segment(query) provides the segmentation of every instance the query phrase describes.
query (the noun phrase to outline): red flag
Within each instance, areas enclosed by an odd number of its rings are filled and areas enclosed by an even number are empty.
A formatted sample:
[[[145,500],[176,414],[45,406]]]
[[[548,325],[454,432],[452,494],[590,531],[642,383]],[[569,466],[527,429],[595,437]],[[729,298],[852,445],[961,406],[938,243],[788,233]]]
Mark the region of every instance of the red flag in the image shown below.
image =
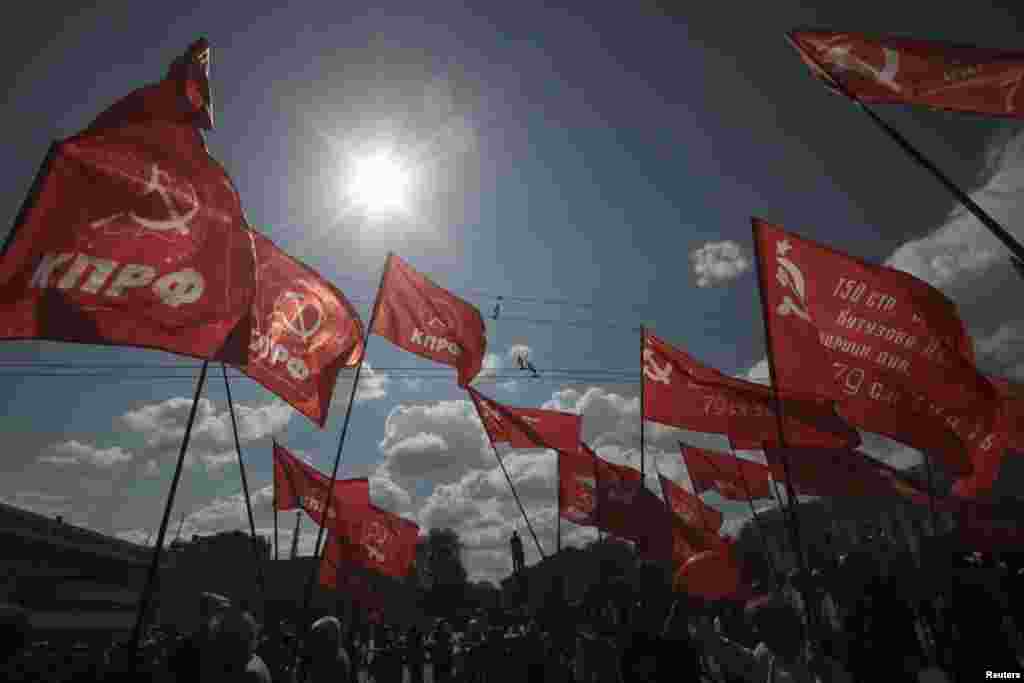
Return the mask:
[[[321,427],[325,424],[338,373],[343,368],[358,365],[364,351],[363,328],[357,313],[342,293],[313,270],[286,254],[265,237],[254,232],[257,263],[257,289],[252,308],[253,325],[248,362],[239,366],[241,370],[286,401]]]
[[[791,32],[788,37],[812,72],[834,90],[839,91],[838,84],[851,95],[864,102],[921,105],[936,109],[1019,118],[1024,118],[1024,94],[1020,90],[1024,69],[1024,52],[986,49],[929,41],[894,38],[872,38],[858,34],[811,30]]]
[[[106,111],[84,132],[54,145],[39,179],[34,200],[19,217],[12,241],[0,261],[0,339],[45,339],[68,342],[153,348],[208,359],[214,358],[233,332],[231,349],[220,352],[234,362],[243,362],[248,342],[247,320],[253,295],[254,251],[236,190],[222,166],[208,155],[200,132],[196,128],[198,111],[181,96],[188,86],[180,69],[173,69],[167,79],[133,92]],[[209,50],[190,49],[186,62]]]
[[[320,567],[319,582],[324,588],[341,591],[354,600],[360,608],[367,610],[383,610],[385,605],[382,595],[373,589],[371,581],[358,570],[356,566],[348,562],[343,551],[343,544],[334,532],[327,532],[326,540]]]
[[[1024,386],[1003,378],[987,377],[998,392],[1003,402],[1004,415],[1006,422],[1007,448],[1015,452],[1024,453]]]
[[[593,459],[596,469],[597,496],[596,505],[596,526],[610,533],[626,538],[636,535],[630,515],[630,506],[642,485],[640,471],[629,467],[610,463],[599,457],[585,443],[580,443],[580,448],[583,453]]]
[[[581,434],[582,418],[576,414],[551,410],[524,408],[515,408],[503,405],[483,395],[471,387],[467,388],[485,428],[495,443],[507,443],[513,448],[538,448],[553,449],[564,452],[574,452],[579,450]]]
[[[644,419],[700,432],[727,434],[738,448],[760,448],[764,442],[778,443],[778,421],[774,412],[774,398],[769,387],[731,377],[702,365],[680,349],[676,349],[649,332],[645,336],[643,353]],[[784,397],[784,411],[787,443],[836,447],[860,444],[859,435],[836,415],[832,401],[788,392]]]
[[[784,456],[787,460],[790,476],[797,494],[834,497],[861,496],[898,497],[917,504],[928,505],[927,493],[916,483],[894,468],[859,452],[846,449],[789,448],[784,449],[769,448],[764,451],[773,477],[779,481],[785,481]]]
[[[303,462],[286,449],[275,442],[273,446],[274,474],[274,504],[279,511],[301,508],[319,525],[323,525],[323,511],[326,505],[329,477]],[[367,477],[335,481],[331,510],[327,514],[330,527],[334,528],[350,515],[352,510],[359,510],[370,505],[369,484]]]
[[[465,387],[480,371],[486,350],[485,326],[481,314],[475,307],[435,284],[395,255],[390,254],[376,305],[377,309],[373,332],[386,338],[400,348],[434,361],[458,368],[458,384]]]
[[[726,498],[739,501],[772,498],[771,485],[771,473],[765,465],[739,458],[734,455],[681,445],[681,454],[685,463],[696,493],[699,494],[708,489],[713,489]]]
[[[691,527],[713,535],[717,535],[724,521],[724,517],[722,513],[706,504],[698,497],[659,473],[659,479],[662,489],[665,502],[674,513]]]
[[[559,496],[558,500],[560,516],[579,525],[590,526],[596,525],[597,497],[597,469],[596,456],[581,452],[558,452]]]
[[[948,499],[944,508],[950,510],[954,510],[958,516],[957,533],[962,544],[978,551],[998,552],[1020,548],[1024,541],[1024,527],[1021,523],[1022,513],[1019,502],[997,503],[983,501]]]
[[[365,507],[346,511],[347,515],[338,528],[340,546],[339,557],[380,573],[399,578],[407,575],[416,559],[416,546],[419,534],[419,525],[371,504]]]
[[[780,389],[810,392],[837,400],[841,416],[858,427],[894,438],[941,457],[944,465],[955,475],[970,473],[973,461],[994,448],[999,449],[997,437],[999,406],[995,389],[974,369],[972,345],[954,306],[942,293],[906,273],[867,263],[786,232],[756,218],[753,222],[761,285],[777,382]]]

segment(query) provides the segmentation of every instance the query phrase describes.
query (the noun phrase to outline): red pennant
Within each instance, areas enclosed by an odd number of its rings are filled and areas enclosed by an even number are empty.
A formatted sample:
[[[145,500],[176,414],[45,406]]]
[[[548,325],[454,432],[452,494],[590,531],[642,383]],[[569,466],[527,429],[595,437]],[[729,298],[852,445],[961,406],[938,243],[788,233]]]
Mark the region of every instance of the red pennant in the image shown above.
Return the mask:
[[[495,443],[507,443],[513,448],[538,448],[553,449],[564,452],[578,451],[581,437],[582,417],[576,414],[550,410],[523,408],[515,408],[503,405],[483,395],[471,387],[467,388],[485,428]]]
[[[387,575],[400,578],[408,574],[416,558],[416,546],[419,534],[419,526],[413,522],[372,505],[352,510],[338,528],[339,556],[345,560]]]
[[[1024,72],[1024,52],[975,48],[929,41],[888,38],[875,39],[858,34],[816,31],[791,31],[789,39],[813,73],[834,90],[841,88],[863,102],[919,105],[937,109],[1018,118],[1024,118],[1024,94],[1020,88]]]
[[[579,525],[590,526],[596,525],[597,499],[597,470],[596,455],[580,452],[558,452],[559,496],[558,500],[560,516]]]
[[[390,255],[377,302],[376,318],[372,332],[386,338],[400,348],[428,359],[457,368],[459,385],[465,387],[481,370],[486,349],[486,330],[481,314],[475,307],[435,284],[395,255]]]
[[[836,400],[842,417],[860,428],[882,434],[936,455],[952,473],[962,475],[971,472],[972,462],[1000,445],[997,438],[999,404],[995,389],[974,369],[972,345],[953,304],[940,292],[906,273],[867,263],[788,233],[763,221],[753,219],[762,293],[770,336],[777,383],[781,389],[809,392]]]
[[[243,362],[248,344],[248,321],[238,324],[250,313],[254,273],[253,245],[244,222],[237,192],[223,168],[207,153],[192,110],[181,96],[182,81],[174,72],[165,80],[133,92],[99,116],[86,131],[55,145],[40,179],[34,201],[21,216],[12,240],[0,263],[0,339],[34,339],[153,348],[211,360],[218,352],[235,362]],[[237,326],[231,349],[220,351]]]
[[[264,236],[254,233],[257,263],[257,290],[252,309],[253,326],[248,360],[240,369],[308,417],[321,427],[325,424],[339,369],[359,365],[364,349],[363,328],[357,313],[341,292],[311,269],[283,252]]]
[[[329,477],[303,462],[286,449],[275,442],[273,446],[274,474],[274,502],[277,510],[282,511],[301,508],[319,525],[324,525],[324,510],[326,506]],[[354,511],[370,505],[369,484],[367,477],[335,481],[331,508],[327,515],[330,528],[335,528]]]
[[[769,387],[733,378],[702,365],[683,351],[671,346],[651,333],[646,333],[643,353],[644,419],[700,432],[727,434],[738,448],[760,448],[764,442],[778,443],[779,424],[774,412],[774,398]],[[787,443],[836,447],[860,444],[858,433],[843,422],[836,414],[831,400],[799,396],[791,392],[784,397],[784,409]]]
[[[772,499],[771,483],[771,473],[765,465],[736,457],[737,456],[681,445],[681,452],[696,493],[700,494],[707,489],[715,490],[725,498],[738,501],[746,501],[752,499]]]

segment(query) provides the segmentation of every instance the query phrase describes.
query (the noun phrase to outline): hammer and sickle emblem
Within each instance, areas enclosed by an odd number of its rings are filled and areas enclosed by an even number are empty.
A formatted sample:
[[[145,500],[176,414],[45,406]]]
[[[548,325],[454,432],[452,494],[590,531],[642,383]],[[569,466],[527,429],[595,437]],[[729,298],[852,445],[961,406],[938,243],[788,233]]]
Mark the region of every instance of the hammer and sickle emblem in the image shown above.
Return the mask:
[[[375,522],[368,527],[365,539],[364,546],[367,552],[374,561],[381,562],[385,561],[385,554],[382,548],[387,542],[389,538],[388,532],[379,523]]]
[[[889,48],[883,48],[885,63],[881,70],[877,69],[872,65],[853,54],[849,45],[841,45],[830,48],[825,57],[840,69],[856,72],[869,77],[896,92],[901,92],[902,88],[895,80],[899,67],[899,56],[897,52]]]
[[[811,322],[810,316],[788,296],[784,296],[782,303],[777,308],[777,313],[782,316],[787,316],[790,314],[794,314],[807,322]]]
[[[309,303],[304,295],[293,291],[285,291],[278,300],[279,304],[291,301],[297,302],[296,312],[290,316],[280,311],[275,311],[288,331],[307,342],[309,338],[318,332],[323,322],[323,317],[320,309],[315,304]],[[315,322],[308,327],[304,313],[306,309],[312,307],[316,312]]]
[[[128,217],[143,229],[158,232],[176,232],[182,235],[187,235],[191,232],[189,225],[198,213],[200,206],[194,187],[190,184],[186,183],[190,197],[191,209],[184,214],[179,213],[178,209],[172,200],[170,186],[166,183],[170,181],[171,177],[168,173],[159,169],[158,165],[153,164],[143,192],[143,197],[156,192],[160,197],[170,218],[163,220],[157,220],[141,217],[132,211],[128,211]],[[106,218],[95,221],[89,225],[94,228],[101,228],[121,217],[124,213],[118,213]]]
[[[666,385],[670,385],[670,376],[672,372],[672,366],[668,361],[663,368],[656,363],[654,352],[650,349],[645,349],[643,354],[644,360],[643,372],[646,377],[652,381],[658,382]]]

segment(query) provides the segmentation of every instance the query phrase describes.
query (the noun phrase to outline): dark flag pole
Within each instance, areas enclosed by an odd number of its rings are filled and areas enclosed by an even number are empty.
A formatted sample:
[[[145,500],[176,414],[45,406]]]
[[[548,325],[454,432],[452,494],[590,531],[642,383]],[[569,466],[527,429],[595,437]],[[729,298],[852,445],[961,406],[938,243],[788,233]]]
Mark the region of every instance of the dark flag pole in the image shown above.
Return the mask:
[[[884,133],[914,161],[928,172],[953,195],[955,199],[986,227],[1012,254],[1011,262],[1020,276],[1024,279],[1024,247],[989,214],[976,203],[935,164],[918,150],[900,133],[846,88],[840,80],[835,78],[811,55],[787,35],[787,41],[803,56],[818,67],[818,71],[836,91],[848,98],[852,102]]]
[[[314,551],[314,559],[309,577],[306,583],[301,614],[304,620],[312,598],[313,587],[320,569],[322,545],[325,525],[328,521],[334,500],[334,490],[341,459],[359,384],[360,376],[367,354],[369,341],[375,322],[380,303],[380,296],[393,256],[389,251],[385,262],[369,322],[364,332],[363,351],[360,361],[356,368],[339,440],[331,477],[328,486],[323,521],[319,526]],[[296,637],[292,655],[293,660],[298,658],[299,638]],[[302,628],[309,628],[308,623]]]
[[[559,555],[561,550],[561,498],[560,455],[556,450],[556,474],[558,477],[557,482],[556,525],[556,555]]]
[[[785,432],[782,402],[777,382],[773,350],[773,342],[767,307],[767,289],[764,285],[764,275],[760,263],[760,247],[755,224],[753,238],[765,335],[769,373],[776,418],[780,448],[778,452],[783,466],[788,502],[788,507],[790,522],[789,526],[799,568],[800,581],[799,590],[806,607],[807,619],[807,627],[806,638],[810,640],[810,632],[813,628],[813,616],[815,611],[809,597],[808,585],[810,577],[800,536],[799,523],[797,510],[798,500],[791,478],[788,457],[786,453]],[[762,444],[763,448],[768,451],[767,444]]]
[[[259,551],[259,544],[255,526],[250,494],[247,480],[247,476],[241,449],[234,406],[225,363],[221,363],[228,402],[241,479],[249,523],[256,568],[256,576],[259,588],[263,599],[264,615],[266,614],[266,588],[263,564],[263,559]]]
[[[183,468],[184,460],[191,434],[199,401],[205,381],[209,363],[207,359],[202,364],[179,453],[175,470],[172,480],[147,576],[146,582],[139,600],[137,617],[132,636],[131,645],[132,652],[137,653],[148,610],[151,604],[170,515]]]
[[[645,341],[645,327],[641,324],[640,331],[640,336],[641,340],[640,347],[640,417],[640,462],[641,480],[646,486],[645,471],[645,414],[644,410],[645,386],[645,363],[644,359]]]
[[[56,155],[59,145],[58,141],[53,141],[39,167],[31,185],[21,205],[11,228],[5,238],[0,253],[1,259],[16,235],[18,229],[27,217],[27,213],[33,208],[41,191],[43,182],[49,170]]]
[[[274,559],[275,561],[279,560],[279,537],[278,514],[276,495],[276,491],[273,503],[273,512],[274,534]]]

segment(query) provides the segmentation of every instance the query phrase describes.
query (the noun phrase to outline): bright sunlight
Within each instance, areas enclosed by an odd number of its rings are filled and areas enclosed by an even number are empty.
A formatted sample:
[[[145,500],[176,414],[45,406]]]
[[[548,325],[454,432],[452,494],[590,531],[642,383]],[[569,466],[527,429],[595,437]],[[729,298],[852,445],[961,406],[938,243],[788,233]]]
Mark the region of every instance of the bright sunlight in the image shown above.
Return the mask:
[[[412,182],[412,174],[409,168],[390,151],[382,150],[354,160],[347,190],[348,199],[355,208],[370,216],[404,214],[408,213],[410,209]]]

